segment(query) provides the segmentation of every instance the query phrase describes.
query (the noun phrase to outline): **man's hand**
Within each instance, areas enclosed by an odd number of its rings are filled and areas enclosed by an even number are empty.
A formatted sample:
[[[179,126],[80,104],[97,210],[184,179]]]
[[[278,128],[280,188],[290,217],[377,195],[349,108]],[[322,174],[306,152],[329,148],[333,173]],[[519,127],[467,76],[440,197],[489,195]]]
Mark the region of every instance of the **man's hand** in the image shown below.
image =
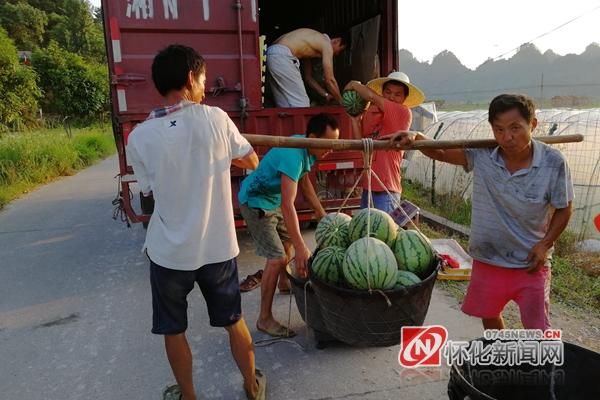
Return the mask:
[[[296,271],[299,277],[306,278],[308,274],[307,266],[309,258],[311,257],[311,252],[305,244],[303,243],[301,246],[295,247],[295,261]]]
[[[394,134],[381,137],[381,139],[389,139],[390,143],[395,144],[399,144],[402,146],[407,146],[411,145],[415,142],[416,136],[415,134],[411,132],[402,131]]]
[[[348,84],[344,87],[344,91],[349,90],[356,90],[356,86],[361,86],[362,84],[360,81],[352,80],[351,81],[347,83]]]
[[[552,246],[552,244],[544,241],[540,241],[533,247],[528,256],[527,261],[531,264],[527,269],[527,273],[534,273],[541,269],[545,264],[547,260],[549,251]]]

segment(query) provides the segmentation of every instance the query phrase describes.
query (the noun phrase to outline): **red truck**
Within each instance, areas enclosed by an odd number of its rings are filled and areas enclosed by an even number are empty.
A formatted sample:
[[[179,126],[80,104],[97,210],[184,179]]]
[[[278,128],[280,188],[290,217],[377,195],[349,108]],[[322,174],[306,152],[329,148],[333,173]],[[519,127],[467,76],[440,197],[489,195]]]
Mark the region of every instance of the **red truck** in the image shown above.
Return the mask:
[[[398,69],[397,44],[398,0],[305,0],[301,2],[272,0],[102,0],[103,19],[110,73],[113,130],[119,156],[120,206],[131,222],[147,222],[152,209],[152,200],[142,197],[140,212],[133,206],[135,175],[126,158],[125,149],[128,136],[137,123],[143,121],[151,110],[163,102],[151,80],[151,65],[154,55],[169,44],[178,43],[194,47],[207,61],[206,103],[224,109],[236,123],[241,132],[288,136],[295,133],[302,133],[309,117],[324,111],[339,118],[341,138],[351,138],[350,121],[341,106],[317,105],[307,108],[275,108],[265,92],[265,48],[282,34],[301,27],[310,28],[326,33],[352,30],[352,47],[334,59],[335,76],[341,88],[351,79],[365,81]],[[317,164],[311,177],[326,209],[337,209],[351,189],[362,168],[362,155],[358,152],[335,152]],[[236,207],[238,187],[246,172],[232,167],[233,202]],[[300,220],[307,221],[314,218],[307,204],[300,197],[296,204]],[[357,207],[360,201],[356,192],[348,203],[348,207]],[[243,220],[236,214],[236,226],[243,226]],[[258,147],[257,152],[263,155],[268,149]]]

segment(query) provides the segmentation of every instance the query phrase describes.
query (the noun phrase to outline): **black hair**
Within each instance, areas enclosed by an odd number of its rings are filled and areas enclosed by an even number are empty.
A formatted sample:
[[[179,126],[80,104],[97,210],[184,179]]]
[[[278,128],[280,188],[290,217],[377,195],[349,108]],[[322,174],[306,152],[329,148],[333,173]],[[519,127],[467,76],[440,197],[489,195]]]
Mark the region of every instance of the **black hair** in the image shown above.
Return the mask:
[[[322,137],[326,132],[328,127],[334,130],[338,129],[339,125],[337,120],[333,116],[324,113],[320,113],[310,118],[307,125],[306,134],[307,138],[310,134],[314,134],[318,138]]]
[[[197,77],[204,72],[206,68],[204,59],[197,51],[190,47],[175,44],[167,47],[160,51],[155,57],[152,64],[152,77],[155,87],[162,96],[166,96],[169,92],[182,89],[185,85],[188,79],[189,72],[192,71],[195,77]]]
[[[387,85],[392,85],[401,86],[403,89],[405,97],[408,97],[410,91],[408,86],[405,84],[401,82],[393,80],[388,80],[390,81],[385,82],[382,87],[382,94],[385,89]]]
[[[509,111],[513,109],[517,109],[523,118],[530,124],[535,117],[535,106],[533,100],[529,97],[525,95],[515,94],[502,94],[495,97],[491,102],[489,106],[488,119],[489,124],[493,122],[499,114]]]
[[[344,46],[348,50],[350,50],[352,42],[352,35],[350,30],[345,30],[347,31],[342,31],[333,33],[328,36],[332,39],[339,38],[340,40],[340,44]]]

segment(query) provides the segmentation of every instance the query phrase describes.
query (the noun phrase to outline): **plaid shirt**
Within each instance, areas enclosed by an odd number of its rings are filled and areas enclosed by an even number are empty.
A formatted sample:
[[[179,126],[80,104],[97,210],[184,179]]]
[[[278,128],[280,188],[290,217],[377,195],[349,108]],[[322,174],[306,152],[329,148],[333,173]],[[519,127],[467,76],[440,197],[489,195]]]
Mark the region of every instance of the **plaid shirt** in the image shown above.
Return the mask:
[[[155,109],[151,111],[146,120],[163,117],[167,115],[171,114],[189,106],[196,104],[198,104],[187,100],[183,100],[175,104]]]

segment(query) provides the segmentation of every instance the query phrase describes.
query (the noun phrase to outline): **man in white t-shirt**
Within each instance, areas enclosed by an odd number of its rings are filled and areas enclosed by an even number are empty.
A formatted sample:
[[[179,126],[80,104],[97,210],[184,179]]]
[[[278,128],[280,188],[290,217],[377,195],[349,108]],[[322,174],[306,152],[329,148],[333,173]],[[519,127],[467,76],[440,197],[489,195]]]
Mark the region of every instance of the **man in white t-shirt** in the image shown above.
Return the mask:
[[[178,385],[167,388],[163,396],[167,399],[196,400],[193,382],[192,355],[185,334],[187,327],[187,297],[197,282],[205,298],[211,325],[224,327],[229,334],[231,351],[244,379],[244,388],[249,399],[265,399],[266,378],[255,367],[252,339],[242,315],[236,258],[239,252],[235,231],[230,180],[230,168],[232,164],[244,169],[256,169],[258,158],[251,146],[241,134],[226,113],[221,109],[200,104],[204,97],[206,67],[203,59],[194,49],[179,45],[171,45],[157,54],[152,65],[152,77],[156,88],[165,99],[167,106],[153,111],[145,122],[138,125],[130,135],[127,147],[127,157],[134,170],[139,185],[144,193],[152,192],[155,200],[154,211],[149,223],[144,247],[150,260],[150,272],[153,306],[153,333],[163,335],[168,359]]]

